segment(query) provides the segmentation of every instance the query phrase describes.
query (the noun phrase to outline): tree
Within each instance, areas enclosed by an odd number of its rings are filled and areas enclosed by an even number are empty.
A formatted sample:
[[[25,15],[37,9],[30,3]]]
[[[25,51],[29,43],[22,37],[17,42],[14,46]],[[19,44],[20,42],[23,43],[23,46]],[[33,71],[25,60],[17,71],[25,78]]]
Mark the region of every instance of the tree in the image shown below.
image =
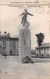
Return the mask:
[[[38,46],[39,46],[39,54],[41,57],[40,47],[44,39],[44,34],[42,33],[38,33],[40,34],[36,34]]]

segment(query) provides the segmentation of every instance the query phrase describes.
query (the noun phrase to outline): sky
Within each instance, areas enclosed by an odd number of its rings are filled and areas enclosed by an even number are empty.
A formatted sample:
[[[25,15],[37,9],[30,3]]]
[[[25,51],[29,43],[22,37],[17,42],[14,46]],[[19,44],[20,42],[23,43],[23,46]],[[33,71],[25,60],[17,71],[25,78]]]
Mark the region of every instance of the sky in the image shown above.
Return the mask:
[[[49,10],[50,11],[48,6],[43,6],[39,7],[31,7],[29,8],[27,7],[28,12],[34,15],[35,16],[29,16],[29,14],[27,20],[28,18],[28,22],[30,22],[30,26],[29,26],[31,34],[31,48],[34,49],[37,45],[37,39],[35,35],[36,34],[40,33],[40,32],[44,33],[45,36],[44,43],[50,42],[50,26],[49,21],[50,23],[50,19],[49,12],[50,14]],[[20,13],[21,15],[24,11],[25,6],[24,8],[14,7],[10,7],[6,5],[7,6],[3,5],[0,5],[0,28],[1,34],[4,34],[5,30],[8,34],[9,32],[12,37],[17,37],[18,36],[19,38],[19,29],[21,26],[21,20]],[[2,3],[6,4],[3,2],[2,2]]]

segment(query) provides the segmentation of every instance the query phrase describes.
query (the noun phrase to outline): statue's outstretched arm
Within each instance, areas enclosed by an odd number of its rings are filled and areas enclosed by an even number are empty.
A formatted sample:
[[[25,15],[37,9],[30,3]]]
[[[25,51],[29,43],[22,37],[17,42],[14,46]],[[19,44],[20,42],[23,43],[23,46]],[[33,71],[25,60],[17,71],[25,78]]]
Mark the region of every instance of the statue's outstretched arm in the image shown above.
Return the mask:
[[[28,15],[35,16],[31,14],[27,12]]]
[[[25,13],[23,13],[19,16],[21,16]]]

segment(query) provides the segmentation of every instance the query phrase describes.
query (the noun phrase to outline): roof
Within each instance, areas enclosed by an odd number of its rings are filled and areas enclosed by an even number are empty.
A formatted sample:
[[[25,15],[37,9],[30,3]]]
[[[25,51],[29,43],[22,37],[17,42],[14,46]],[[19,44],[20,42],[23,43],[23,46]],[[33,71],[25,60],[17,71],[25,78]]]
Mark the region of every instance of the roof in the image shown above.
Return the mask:
[[[9,39],[14,40],[19,40],[19,38],[17,37],[12,37]]]
[[[36,50],[31,50],[31,54],[36,54]]]
[[[42,48],[50,47],[50,43],[44,43],[39,47]],[[40,46],[36,47],[36,48],[40,48],[38,47]]]
[[[19,40],[19,37],[12,37],[8,36],[10,37],[6,36],[0,36],[0,40],[5,39],[9,40],[7,39],[15,40]]]

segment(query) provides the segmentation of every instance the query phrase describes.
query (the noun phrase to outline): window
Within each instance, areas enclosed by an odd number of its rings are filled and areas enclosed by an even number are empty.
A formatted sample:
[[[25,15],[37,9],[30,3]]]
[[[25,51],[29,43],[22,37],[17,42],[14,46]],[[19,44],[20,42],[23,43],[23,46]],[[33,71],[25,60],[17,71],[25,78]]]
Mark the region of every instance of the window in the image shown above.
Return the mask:
[[[3,44],[4,45],[6,45],[6,41],[4,39]]]
[[[6,46],[3,46],[3,50],[6,50]]]
[[[38,57],[38,54],[37,55]]]
[[[12,42],[12,49],[15,53],[16,49],[16,41],[14,39]]]
[[[49,57],[49,55],[46,56]]]
[[[46,48],[44,48],[44,52],[46,52]]]
[[[0,50],[2,46],[0,44]]]
[[[46,49],[49,50],[49,48]]]
[[[3,44],[3,50],[6,50],[6,41],[4,39]]]
[[[42,55],[43,57],[43,54]]]

